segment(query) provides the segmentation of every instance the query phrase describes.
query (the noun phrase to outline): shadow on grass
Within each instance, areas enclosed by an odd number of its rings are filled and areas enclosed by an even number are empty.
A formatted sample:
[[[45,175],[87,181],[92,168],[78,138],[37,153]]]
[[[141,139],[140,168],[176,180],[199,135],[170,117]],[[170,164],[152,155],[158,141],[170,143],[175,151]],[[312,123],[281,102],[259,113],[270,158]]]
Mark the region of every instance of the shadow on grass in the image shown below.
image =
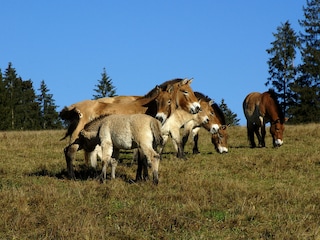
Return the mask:
[[[93,180],[99,181],[101,180],[100,176],[101,172],[101,170],[97,170],[91,167],[89,167],[85,164],[80,164],[82,165],[77,165],[75,169],[74,168],[75,178],[74,180],[78,181],[82,181]],[[68,173],[66,169],[62,169],[62,170],[58,172],[54,172],[47,169],[46,166],[41,166],[34,172],[29,173],[28,176],[32,176],[49,177],[66,180],[73,180],[68,177]],[[121,178],[124,182],[131,183],[135,181],[129,177],[128,175],[120,173],[116,173],[116,178]],[[124,163],[123,165],[127,167],[131,167],[133,165],[129,163]],[[111,174],[107,174],[107,181],[111,179]]]

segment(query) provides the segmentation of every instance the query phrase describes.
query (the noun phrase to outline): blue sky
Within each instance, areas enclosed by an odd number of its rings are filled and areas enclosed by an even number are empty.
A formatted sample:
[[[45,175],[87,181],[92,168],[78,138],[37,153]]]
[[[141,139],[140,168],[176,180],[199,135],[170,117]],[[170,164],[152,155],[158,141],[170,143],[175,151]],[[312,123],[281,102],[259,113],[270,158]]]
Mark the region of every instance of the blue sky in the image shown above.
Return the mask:
[[[256,91],[262,92],[269,89],[264,84],[269,76],[267,61],[270,57],[265,50],[271,47],[277,27],[288,20],[295,31],[300,32],[298,20],[303,18],[302,7],[306,4],[306,0],[253,0],[241,1],[233,0],[227,1],[205,0],[163,0],[159,1],[145,0],[121,0],[61,1],[12,0],[1,2],[0,68],[4,73],[9,61],[24,80],[32,79],[35,90],[40,88],[40,82],[44,80],[54,99],[59,111],[65,106],[86,99],[91,99],[104,67],[116,88],[117,95],[144,95],[156,85],[174,78],[195,78],[191,84],[192,90],[204,93],[220,104],[222,97],[231,110],[239,116],[241,126],[246,123],[242,110],[242,101],[249,92]]]

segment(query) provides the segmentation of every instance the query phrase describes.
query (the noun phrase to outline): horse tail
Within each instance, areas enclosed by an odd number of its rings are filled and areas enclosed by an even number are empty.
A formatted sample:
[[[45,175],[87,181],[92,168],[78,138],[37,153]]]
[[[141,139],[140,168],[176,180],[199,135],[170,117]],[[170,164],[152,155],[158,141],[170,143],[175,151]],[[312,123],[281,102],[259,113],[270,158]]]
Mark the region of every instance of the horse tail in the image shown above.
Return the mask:
[[[150,124],[151,129],[156,145],[162,145],[163,143],[162,133],[161,129],[161,125],[160,121],[156,120],[158,119],[153,118]]]
[[[80,117],[81,119],[80,112],[75,108],[73,108],[71,109],[67,107],[64,107],[59,114],[59,117],[66,122],[70,123],[68,125],[67,131],[64,137],[59,140],[63,140],[66,139],[69,135],[70,137],[77,127],[79,123]]]

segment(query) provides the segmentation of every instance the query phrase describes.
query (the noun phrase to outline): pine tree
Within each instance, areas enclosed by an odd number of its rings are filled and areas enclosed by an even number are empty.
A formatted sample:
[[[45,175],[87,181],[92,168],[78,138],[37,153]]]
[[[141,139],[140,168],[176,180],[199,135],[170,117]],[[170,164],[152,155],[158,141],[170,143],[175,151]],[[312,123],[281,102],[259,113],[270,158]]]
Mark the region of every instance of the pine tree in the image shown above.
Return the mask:
[[[289,110],[292,116],[292,122],[298,123],[305,122],[320,122],[320,0],[307,0],[307,6],[303,8],[305,19],[299,21],[300,26],[304,28],[304,33],[300,33],[302,63],[299,67],[299,75],[296,81],[292,84],[291,88],[295,94],[295,105],[291,106]]]
[[[291,27],[290,23],[287,21],[283,24],[277,28],[277,33],[272,33],[276,40],[271,43],[272,47],[266,50],[271,57],[268,61],[269,68],[269,72],[270,76],[265,84],[267,87],[270,83],[274,87],[280,103],[282,107],[283,112],[286,113],[287,108],[288,104],[292,102],[292,93],[289,86],[294,82],[296,74],[296,69],[294,65],[294,61],[296,57],[296,50],[299,45],[298,37],[294,31]]]
[[[6,130],[8,125],[9,125],[9,117],[8,119],[9,109],[7,99],[5,84],[4,78],[3,77],[1,69],[0,72],[0,130]]]
[[[40,93],[37,97],[37,101],[40,107],[40,116],[41,122],[40,122],[42,130],[43,129],[57,129],[62,128],[62,123],[60,119],[59,120],[59,115],[57,111],[56,110],[57,107],[54,102],[53,95],[49,94],[49,90],[46,85],[43,79],[40,84],[40,88],[38,89]]]
[[[107,75],[106,70],[104,67],[101,76],[102,76],[101,80],[98,80],[98,85],[95,85],[97,88],[93,90],[98,94],[94,95],[93,94],[93,99],[96,99],[106,97],[111,97],[115,96],[116,91],[115,88],[112,83],[112,79]]]
[[[240,119],[237,118],[237,114],[232,112],[228,107],[224,100],[225,99],[222,99],[220,104],[219,105],[220,108],[224,114],[226,121],[227,124],[232,126],[236,126],[240,124],[239,123]]]

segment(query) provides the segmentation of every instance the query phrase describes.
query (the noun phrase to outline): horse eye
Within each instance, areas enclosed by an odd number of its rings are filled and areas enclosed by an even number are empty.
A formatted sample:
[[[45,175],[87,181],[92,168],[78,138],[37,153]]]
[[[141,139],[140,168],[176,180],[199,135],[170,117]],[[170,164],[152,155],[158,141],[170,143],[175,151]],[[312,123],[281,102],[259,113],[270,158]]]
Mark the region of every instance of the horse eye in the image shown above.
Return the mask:
[[[188,95],[188,91],[184,90],[183,89],[183,94]]]
[[[168,104],[171,104],[171,100],[168,100]]]

